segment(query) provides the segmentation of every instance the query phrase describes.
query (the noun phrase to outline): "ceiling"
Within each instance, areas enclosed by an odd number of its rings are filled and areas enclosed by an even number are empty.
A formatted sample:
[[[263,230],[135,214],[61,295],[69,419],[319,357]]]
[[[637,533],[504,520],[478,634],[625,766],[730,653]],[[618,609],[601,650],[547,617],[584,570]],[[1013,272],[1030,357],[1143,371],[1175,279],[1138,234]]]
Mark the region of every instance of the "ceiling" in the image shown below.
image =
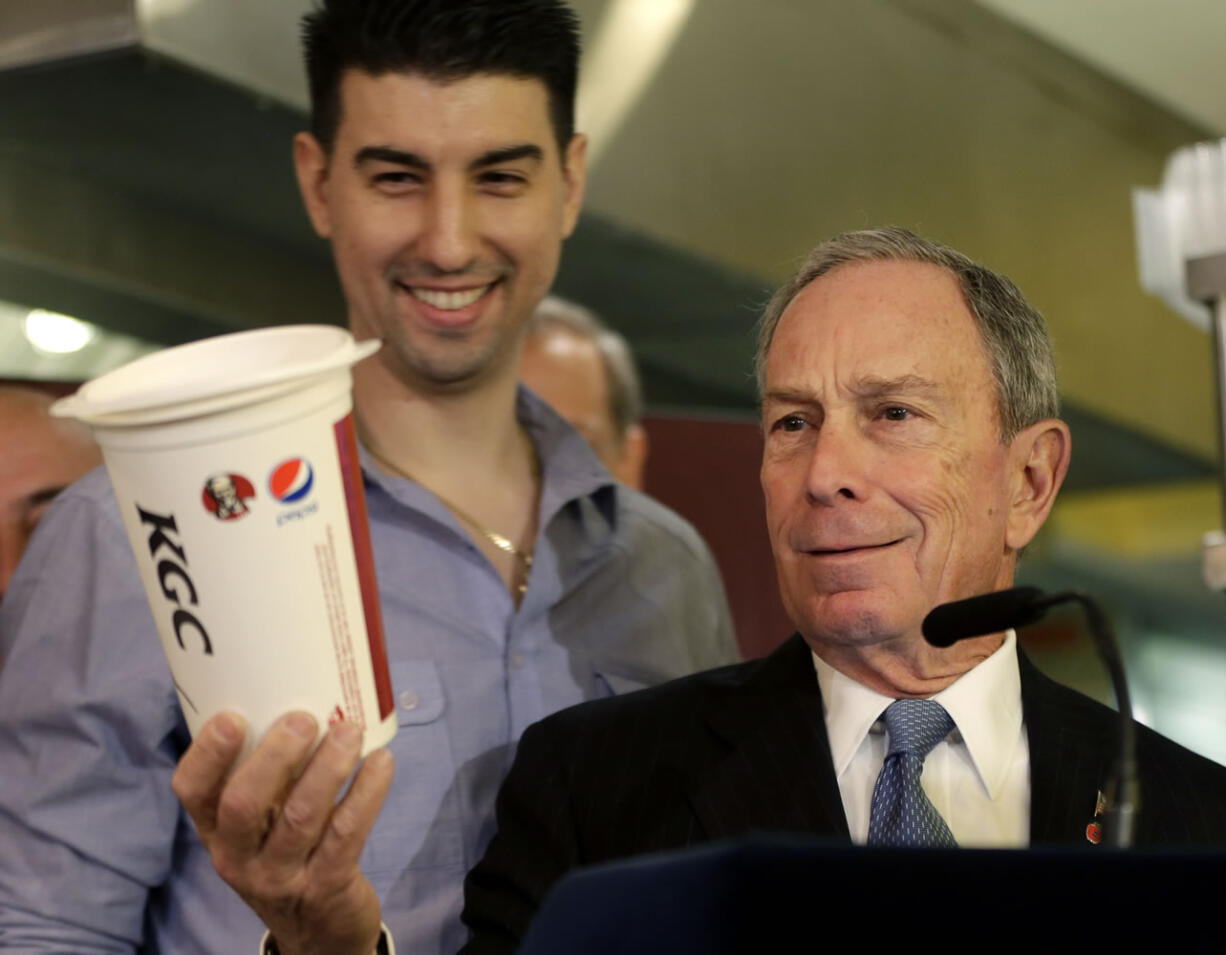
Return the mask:
[[[1171,150],[1225,128],[1222,98],[1197,94],[1226,87],[1222,64],[1203,50],[1226,5],[1178,0],[1161,6],[1113,0],[1111,20],[1094,19],[1102,3],[986,0],[727,0],[688,5],[665,54],[615,124],[606,124],[580,230],[568,246],[557,288],[591,305],[632,338],[653,406],[752,413],[752,324],[770,288],[814,242],[841,229],[894,221],[942,239],[1010,273],[1045,312],[1053,328],[1068,413],[1076,429],[1073,487],[1206,477],[1215,453],[1212,370],[1206,337],[1138,290],[1128,190],[1158,181]],[[287,149],[304,101],[295,26],[309,0],[50,0],[0,9],[0,182],[0,297],[85,316],[122,332],[167,342],[263,323],[337,320],[342,309],[325,248],[308,230],[290,175]],[[599,49],[616,5],[610,0],[579,0],[587,49]],[[1135,55],[1136,36],[1157,37],[1143,57]]]
[[[1226,96],[1221,95],[1226,74],[1222,53],[1222,38],[1226,36],[1226,5],[1219,0],[1179,0],[1157,3],[1145,0],[977,0],[986,7],[1178,114],[1218,135],[1226,135]]]

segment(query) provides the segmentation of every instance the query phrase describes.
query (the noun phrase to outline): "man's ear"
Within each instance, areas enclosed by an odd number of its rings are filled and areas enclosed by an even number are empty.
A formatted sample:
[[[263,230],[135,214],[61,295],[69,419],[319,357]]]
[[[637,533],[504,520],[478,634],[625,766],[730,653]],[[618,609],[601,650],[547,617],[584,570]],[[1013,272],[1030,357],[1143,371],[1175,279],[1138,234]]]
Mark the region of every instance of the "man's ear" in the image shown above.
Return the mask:
[[[642,490],[649,442],[647,432],[641,424],[636,423],[631,425],[627,430],[622,443],[621,454],[616,467],[613,471],[616,478],[623,483],[637,490]]]
[[[1067,472],[1071,451],[1071,437],[1067,424],[1057,419],[1046,419],[1019,431],[1010,444],[1010,468],[1012,487],[1005,543],[1014,550],[1020,550],[1032,540],[1048,516]]]
[[[332,228],[328,199],[328,156],[322,145],[311,133],[303,131],[296,134],[293,141],[293,159],[297,179],[304,205],[315,230],[321,238],[330,238]]]
[[[581,208],[586,188],[587,136],[577,132],[572,137],[563,157],[563,173],[565,185],[565,191],[563,210],[563,237],[568,238],[574,230]]]

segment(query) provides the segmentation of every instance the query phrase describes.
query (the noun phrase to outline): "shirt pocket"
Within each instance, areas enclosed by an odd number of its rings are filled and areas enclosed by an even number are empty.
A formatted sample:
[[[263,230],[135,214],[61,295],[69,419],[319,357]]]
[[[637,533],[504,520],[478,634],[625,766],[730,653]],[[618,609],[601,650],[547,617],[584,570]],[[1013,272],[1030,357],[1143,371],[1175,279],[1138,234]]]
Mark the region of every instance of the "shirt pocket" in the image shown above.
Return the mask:
[[[380,892],[392,872],[463,867],[463,820],[456,786],[457,774],[448,725],[446,697],[436,664],[431,660],[402,660],[388,662],[395,696],[398,732],[388,746],[395,760],[395,773],[391,790],[367,842],[362,867]]]
[[[442,686],[435,663],[431,660],[404,660],[390,662],[389,667],[394,689],[398,725],[401,729],[432,724],[442,718],[445,708],[445,699]]]

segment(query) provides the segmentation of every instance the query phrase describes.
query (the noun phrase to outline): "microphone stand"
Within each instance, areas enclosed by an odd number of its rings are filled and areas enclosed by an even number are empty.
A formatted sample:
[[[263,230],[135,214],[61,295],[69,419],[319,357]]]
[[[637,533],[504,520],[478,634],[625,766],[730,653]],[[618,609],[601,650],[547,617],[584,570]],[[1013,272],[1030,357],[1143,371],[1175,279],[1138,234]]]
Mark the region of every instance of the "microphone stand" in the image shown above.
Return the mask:
[[[1041,612],[1057,604],[1071,602],[1079,604],[1085,613],[1096,648],[1108,671],[1116,699],[1120,720],[1120,742],[1117,762],[1108,781],[1106,797],[1109,808],[1105,835],[1107,844],[1121,849],[1132,846],[1140,797],[1136,752],[1136,729],[1132,714],[1132,707],[1121,657],[1111,624],[1097,603],[1086,594],[1076,591],[1066,591],[1037,598],[1034,606]]]

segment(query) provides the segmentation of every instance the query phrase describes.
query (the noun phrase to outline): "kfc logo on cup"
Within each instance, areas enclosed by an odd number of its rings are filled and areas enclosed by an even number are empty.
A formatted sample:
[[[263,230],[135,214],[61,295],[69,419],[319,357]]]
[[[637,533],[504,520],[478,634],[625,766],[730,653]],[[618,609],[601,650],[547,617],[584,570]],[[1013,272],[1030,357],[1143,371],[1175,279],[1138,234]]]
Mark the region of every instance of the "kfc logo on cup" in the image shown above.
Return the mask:
[[[295,457],[282,462],[273,469],[268,480],[269,490],[274,498],[284,504],[295,504],[303,500],[310,492],[313,485],[314,473],[309,463],[304,459]]]
[[[227,521],[242,517],[249,512],[246,502],[255,496],[255,489],[251,482],[241,475],[230,473],[212,475],[206,480],[202,493],[202,501],[205,509],[220,520]]]

